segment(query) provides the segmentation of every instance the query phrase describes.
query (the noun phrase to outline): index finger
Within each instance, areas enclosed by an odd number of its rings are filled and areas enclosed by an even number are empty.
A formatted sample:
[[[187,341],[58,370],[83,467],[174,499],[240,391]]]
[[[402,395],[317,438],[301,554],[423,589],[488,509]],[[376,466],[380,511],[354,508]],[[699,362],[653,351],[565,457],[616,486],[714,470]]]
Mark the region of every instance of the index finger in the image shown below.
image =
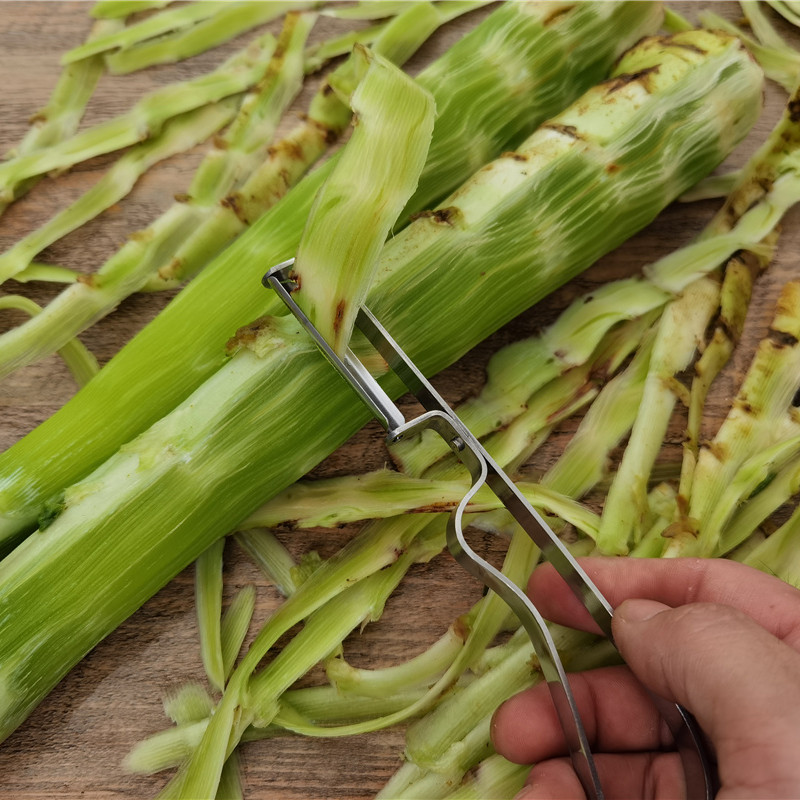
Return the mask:
[[[651,599],[673,607],[699,602],[718,603],[734,607],[746,614],[768,631],[794,648],[800,650],[800,591],[778,579],[743,564],[723,559],[652,559],[591,557],[579,559],[581,565],[614,608],[630,597]],[[546,618],[563,625],[596,632],[596,626],[564,581],[548,563],[535,569],[529,584],[528,591],[534,603]]]

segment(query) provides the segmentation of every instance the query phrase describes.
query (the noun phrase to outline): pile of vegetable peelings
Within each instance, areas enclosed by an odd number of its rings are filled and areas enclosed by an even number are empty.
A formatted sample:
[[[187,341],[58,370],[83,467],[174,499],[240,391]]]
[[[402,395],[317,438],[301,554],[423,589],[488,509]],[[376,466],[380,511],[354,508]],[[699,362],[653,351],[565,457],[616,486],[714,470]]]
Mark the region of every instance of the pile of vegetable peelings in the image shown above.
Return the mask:
[[[269,267],[295,256],[296,300],[336,351],[351,347],[394,397],[401,389],[352,324],[362,303],[374,312],[577,556],[733,558],[800,584],[800,286],[795,279],[800,185],[799,4],[792,3],[525,2],[98,2],[94,4],[7,2],[0,23],[0,68],[4,89],[0,209],[0,789],[5,796],[511,798],[529,769],[493,754],[488,723],[501,701],[541,679],[529,641],[504,604],[460,569],[444,548],[447,517],[468,486],[466,473],[434,434],[385,447],[381,429],[260,280]],[[469,513],[473,545],[522,586],[541,555],[491,494],[477,494]],[[564,663],[579,670],[610,659],[607,642],[554,627]]]

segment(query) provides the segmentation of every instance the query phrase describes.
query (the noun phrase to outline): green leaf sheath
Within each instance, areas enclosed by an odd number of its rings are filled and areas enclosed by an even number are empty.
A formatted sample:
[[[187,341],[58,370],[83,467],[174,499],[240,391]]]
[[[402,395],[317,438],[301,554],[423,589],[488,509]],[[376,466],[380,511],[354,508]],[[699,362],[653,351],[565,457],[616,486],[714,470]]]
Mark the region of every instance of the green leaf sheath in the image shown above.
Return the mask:
[[[590,91],[511,152],[480,171],[442,205],[442,214],[424,216],[387,242],[367,304],[427,374],[437,371],[559,284],[570,278],[651,220],[664,205],[716,165],[745,133],[757,112],[761,89],[761,72],[734,38],[698,31],[669,41],[646,39],[617,66],[621,75]],[[290,318],[265,318],[241,331],[234,345],[235,355],[182,403],[69,490],[50,514],[53,523],[18,547],[0,565],[0,699],[3,737],[13,730],[70,666],[190,561],[270,496],[300,477],[362,425],[368,413]],[[289,256],[277,213],[268,227],[256,226],[247,253],[252,277],[241,293],[253,296],[249,310],[267,307],[259,283],[264,267]],[[207,271],[189,289],[203,285],[214,311],[194,318],[190,333],[202,336],[242,283]],[[230,732],[240,680],[211,722]],[[241,264],[241,239],[218,263]],[[172,309],[189,302],[184,292]],[[613,97],[613,111],[601,112]]]
[[[313,197],[329,166],[309,176],[186,288],[164,313],[124,348],[81,393],[50,419],[0,457],[0,541],[30,529],[46,502],[184,399],[225,361],[223,343],[241,326],[278,305],[256,289],[263,268],[294,256]],[[544,24],[540,5],[508,3],[497,10],[417,78],[435,98],[438,112],[428,163],[446,162],[448,156],[473,151],[472,131],[476,131],[475,147],[491,158],[509,144],[504,135],[512,137],[543,120],[600,78],[627,42],[655,29],[659,21],[659,7],[640,2],[581,4]],[[451,190],[470,173],[449,170],[445,177],[427,168],[412,208],[423,208],[429,197]],[[524,121],[512,127],[504,109],[510,105]],[[595,66],[571,73],[588,57]],[[572,15],[581,13],[584,26],[574,25]],[[454,140],[455,131],[461,131],[462,139]],[[497,103],[502,113],[495,118]]]
[[[337,355],[342,357],[348,346],[357,314],[372,281],[383,244],[403,207],[416,188],[428,152],[435,111],[432,95],[388,62],[357,45],[355,53],[362,64],[357,70],[364,73],[352,95],[350,102],[357,121],[348,147],[344,149],[334,169],[318,192],[299,245],[293,273],[298,285],[293,297]]]

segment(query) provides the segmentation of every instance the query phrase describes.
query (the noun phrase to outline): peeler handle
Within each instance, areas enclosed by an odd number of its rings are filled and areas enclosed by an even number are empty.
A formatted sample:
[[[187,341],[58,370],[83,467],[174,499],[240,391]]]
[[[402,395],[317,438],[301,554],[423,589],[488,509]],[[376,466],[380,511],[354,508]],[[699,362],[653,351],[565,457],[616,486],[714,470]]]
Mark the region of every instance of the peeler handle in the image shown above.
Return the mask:
[[[389,396],[349,349],[341,360],[292,298],[291,293],[296,286],[290,273],[295,259],[289,259],[271,269],[261,282],[274,290],[313,339],[324,356],[356,392],[386,429],[389,442],[397,441],[410,433],[429,428],[437,432],[469,470],[473,483],[449,519],[447,535],[448,547],[458,562],[504,600],[515,613],[529,635],[551,694],[576,772],[589,800],[603,800],[604,795],[585,731],[564,667],[545,620],[524,592],[471,548],[464,535],[463,519],[470,500],[482,485],[488,485],[556,569],[613,645],[611,625],[613,610],[605,598],[559,538],[477,440],[374,316],[364,306],[360,310],[355,323],[394,372],[426,409],[425,413],[408,422]],[[712,800],[714,791],[714,773],[701,732],[690,714],[680,706],[654,696],[654,702],[673,733],[683,761],[689,800]]]

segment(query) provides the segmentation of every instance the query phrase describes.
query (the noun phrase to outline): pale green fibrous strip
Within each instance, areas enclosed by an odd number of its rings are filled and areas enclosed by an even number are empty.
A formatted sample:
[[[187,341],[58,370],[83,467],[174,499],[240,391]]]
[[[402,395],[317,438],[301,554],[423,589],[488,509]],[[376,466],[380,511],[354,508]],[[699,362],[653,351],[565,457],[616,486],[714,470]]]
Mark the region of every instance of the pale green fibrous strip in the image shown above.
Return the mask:
[[[767,537],[763,542],[750,552],[744,561],[749,565],[775,575],[800,589],[800,548],[797,543],[798,533],[800,529],[800,507],[796,507],[789,519],[777,530]]]
[[[783,288],[769,335],[761,342],[747,374],[728,415],[713,440],[701,449],[693,473],[692,490],[687,516],[692,528],[671,540],[666,551],[667,556],[681,554],[709,556],[715,552],[722,532],[707,525],[729,484],[747,459],[784,439],[800,434],[800,416],[792,403],[797,391],[800,373],[800,346],[796,343],[800,330],[800,284],[790,283]]]
[[[46,106],[33,115],[30,128],[20,143],[8,153],[6,157],[16,157],[47,148],[73,136],[77,129],[83,116],[85,108],[104,70],[103,58],[97,55],[64,67]],[[0,200],[0,215],[8,204],[28,191],[39,179],[35,177],[16,184],[11,195]],[[123,20],[115,20],[96,22],[88,39],[122,28]]]
[[[382,19],[399,14],[408,6],[407,0],[361,0],[361,1],[347,6],[335,4],[330,5],[321,12],[328,16],[351,20],[367,20]]]
[[[144,230],[137,232],[87,280],[68,287],[50,303],[39,317],[0,336],[0,375],[42,357],[110,312],[126,297],[138,290],[160,270],[168,271],[184,257],[184,247],[199,248],[209,256],[217,251],[228,239],[211,243],[205,236],[203,221],[215,214],[222,199],[260,160],[272,137],[282,114],[302,86],[302,49],[314,20],[313,15],[301,13],[287,15],[278,53],[266,63],[275,41],[268,33],[261,44],[268,49],[259,70],[264,75],[257,87],[243,99],[238,115],[227,132],[216,141],[197,169],[186,196],[181,197]]]
[[[221,640],[222,578],[224,538],[214,543],[198,557],[195,563],[195,603],[197,615],[201,656],[205,671],[211,685],[216,691],[221,691],[225,683],[225,670],[223,664]]]
[[[297,12],[316,6],[320,3],[297,0],[282,2],[225,2],[210,16],[189,27],[132,45],[107,55],[106,64],[110,73],[117,75],[125,74],[159,64],[172,63],[200,54],[260,25],[267,23],[288,12]]]
[[[774,10],[782,16],[793,25],[800,27],[800,4],[793,0],[767,0],[767,4],[771,6]]]
[[[33,261],[21,272],[16,274],[14,278],[17,282],[24,283],[32,281],[43,281],[55,283],[69,284],[74,283],[78,280],[89,276],[88,275],[69,268],[57,265]]]
[[[354,45],[358,43],[370,47],[378,36],[385,28],[387,23],[383,22],[376,25],[348,32],[317,43],[308,47],[305,52],[304,67],[306,74],[311,74],[321,69],[329,61],[335,58],[347,55],[353,50]]]
[[[737,547],[774,511],[793,496],[798,491],[800,478],[800,434],[782,440],[751,456],[742,464],[720,497],[719,501],[707,518],[703,519],[703,526],[709,530],[721,532],[715,554],[725,554]]]
[[[338,356],[342,358],[349,343],[356,317],[372,282],[381,249],[397,217],[414,191],[425,163],[433,127],[435,108],[432,96],[389,62],[357,45],[353,54],[364,62],[355,71],[363,73],[349,102],[358,121],[351,138],[352,146],[345,148],[333,171],[320,189],[310,212],[291,273],[298,286],[292,297]],[[359,221],[356,235],[344,236],[336,232],[348,230],[354,219]]]
[[[741,38],[761,66],[768,77],[778,83],[790,94],[797,88],[800,75],[800,53],[782,41],[775,32],[769,37],[771,44],[749,36],[726,19],[710,11],[702,10],[698,15],[703,25],[710,28],[724,30]],[[767,29],[771,27],[762,15],[763,24],[760,28],[762,34],[766,34]],[[754,11],[750,8],[750,14],[754,16],[759,13],[757,3]],[[746,4],[742,2],[742,6],[747,14]]]
[[[42,279],[47,274],[36,270],[27,270],[35,256],[52,243],[95,217],[128,194],[142,174],[159,161],[186,150],[204,141],[227,124],[236,113],[236,100],[230,98],[186,113],[168,121],[159,135],[130,149],[86,192],[69,206],[41,226],[18,241],[0,256],[0,282],[10,278]]]
[[[124,17],[134,13],[155,9],[159,9],[169,4],[173,0],[97,0],[92,7],[90,13],[92,17],[100,19],[116,19],[120,17]]]
[[[513,798],[523,789],[530,767],[526,765],[513,764],[497,754],[493,754],[482,761],[478,767],[474,775],[469,777],[463,784],[445,796],[446,800],[482,800],[489,797],[494,798]]]
[[[84,386],[99,372],[99,366],[97,360],[79,339],[70,339],[57,351],[70,371],[78,386]],[[2,295],[0,299],[0,311],[7,310],[13,310],[22,311],[30,317],[34,317],[42,312],[42,308],[29,298],[19,295]]]
[[[146,19],[125,27],[121,30],[93,38],[85,43],[67,52],[61,59],[61,64],[67,64],[117,48],[129,47],[137,43],[167,32],[187,27],[217,13],[229,3],[218,0],[200,0],[200,1],[151,15]]]
[[[701,181],[678,198],[680,202],[693,202],[706,199],[712,199],[729,195],[740,181],[740,172],[738,170],[719,175],[713,175]]]
[[[12,200],[16,187],[25,180],[55,170],[65,169],[87,159],[133,145],[158,134],[168,119],[183,113],[243,92],[260,80],[266,68],[268,55],[274,45],[274,38],[265,35],[229,59],[214,71],[182,83],[176,83],[156,89],[143,97],[128,111],[105,122],[99,123],[45,149],[19,156],[0,165],[0,199]]]
[[[288,551],[278,540],[274,533],[268,529],[250,528],[251,529],[237,531],[235,538],[247,553],[250,558],[285,597],[289,596],[297,589],[298,583],[293,572],[296,565],[294,559]]]
[[[254,585],[247,585],[237,592],[222,617],[220,631],[221,647],[225,680],[230,676],[250,625],[255,606],[256,593]]]
[[[250,288],[261,281],[263,264],[274,264],[294,255],[314,193],[331,167],[325,165],[300,183],[247,234],[194,281],[98,375],[90,392],[84,392],[0,457],[0,474],[4,475],[0,498],[0,538],[20,536],[31,528],[47,500],[89,472],[113,452],[183,400],[225,361],[223,346],[232,331],[280,305]],[[504,4],[416,79],[435,96],[439,114],[423,180],[408,209],[415,212],[465,179],[475,166],[496,155],[603,75],[623,48],[657,27],[661,17],[657,3],[627,2],[577,5],[548,20],[540,4]],[[699,135],[699,154],[713,154],[710,161],[719,161],[728,145],[717,146],[718,134],[705,131]],[[112,414],[108,397],[125,398],[126,415]],[[697,181],[703,156],[685,179],[686,186]],[[752,106],[749,93],[733,86],[731,96],[744,98],[746,108]],[[720,117],[727,137],[736,129]],[[609,228],[590,238],[600,241]],[[528,269],[521,260],[517,272]]]
[[[384,470],[357,476],[349,476],[306,483],[298,482],[270,501],[246,520],[241,527],[273,527],[282,523],[291,522],[300,528],[321,526],[328,527],[359,520],[383,518],[405,513],[436,513],[454,510],[468,489],[467,481],[444,481],[406,476],[400,473]],[[543,487],[522,481],[516,485],[534,506],[564,518],[589,535],[596,535],[597,517],[577,503]],[[469,514],[502,506],[500,501],[487,487],[478,492],[467,508]]]

